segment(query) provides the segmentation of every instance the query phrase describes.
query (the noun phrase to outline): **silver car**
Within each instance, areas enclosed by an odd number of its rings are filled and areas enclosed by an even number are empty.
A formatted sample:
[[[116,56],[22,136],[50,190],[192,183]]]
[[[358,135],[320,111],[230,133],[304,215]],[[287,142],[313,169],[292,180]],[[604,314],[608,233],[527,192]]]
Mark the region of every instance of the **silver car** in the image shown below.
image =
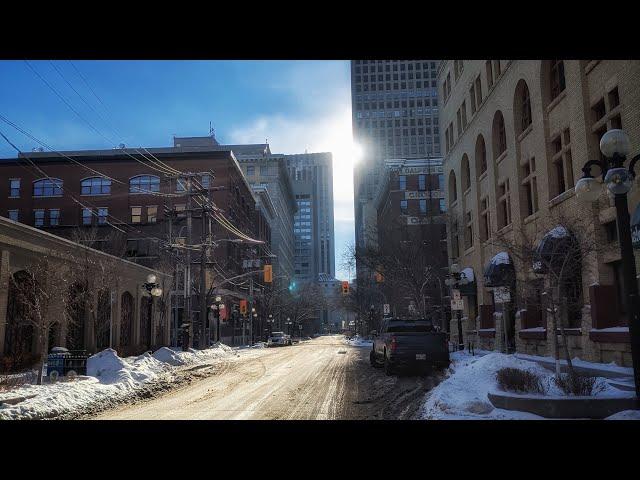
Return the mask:
[[[268,347],[279,346],[292,345],[291,337],[283,332],[272,332],[271,336],[268,338],[267,345]]]

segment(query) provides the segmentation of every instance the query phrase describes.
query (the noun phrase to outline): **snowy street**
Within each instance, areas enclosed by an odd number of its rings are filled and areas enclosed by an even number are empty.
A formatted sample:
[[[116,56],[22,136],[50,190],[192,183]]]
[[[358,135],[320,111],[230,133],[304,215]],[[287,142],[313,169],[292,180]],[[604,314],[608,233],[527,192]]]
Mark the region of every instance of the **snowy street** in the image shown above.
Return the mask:
[[[225,357],[210,374],[186,386],[175,389],[150,400],[109,410],[94,417],[98,419],[306,419],[412,419],[421,406],[426,392],[437,382],[428,376],[387,377],[381,369],[374,369],[368,365],[369,347],[348,345],[341,335],[321,337],[287,347],[252,349],[240,357]]]

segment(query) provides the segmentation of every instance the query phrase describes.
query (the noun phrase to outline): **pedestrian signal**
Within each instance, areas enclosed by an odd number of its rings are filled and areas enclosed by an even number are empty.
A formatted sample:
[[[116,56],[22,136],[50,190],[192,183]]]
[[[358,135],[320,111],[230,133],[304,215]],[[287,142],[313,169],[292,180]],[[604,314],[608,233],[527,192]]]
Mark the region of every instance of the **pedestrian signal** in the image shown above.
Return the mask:
[[[244,315],[247,313],[247,300],[240,300],[240,312],[243,316]]]
[[[267,283],[272,283],[272,265],[264,265],[264,282]]]
[[[349,282],[347,281],[343,281],[342,284],[342,293],[343,295],[347,295],[349,292]]]

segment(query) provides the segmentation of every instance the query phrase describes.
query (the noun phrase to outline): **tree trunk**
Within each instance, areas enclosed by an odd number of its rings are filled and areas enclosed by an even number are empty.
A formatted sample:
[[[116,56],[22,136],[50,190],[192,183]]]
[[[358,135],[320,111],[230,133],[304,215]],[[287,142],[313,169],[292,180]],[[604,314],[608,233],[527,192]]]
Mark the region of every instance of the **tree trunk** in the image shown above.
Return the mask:
[[[48,329],[41,328],[41,334],[40,343],[41,349],[39,365],[37,379],[37,384],[42,385],[45,360],[47,357],[48,335]]]

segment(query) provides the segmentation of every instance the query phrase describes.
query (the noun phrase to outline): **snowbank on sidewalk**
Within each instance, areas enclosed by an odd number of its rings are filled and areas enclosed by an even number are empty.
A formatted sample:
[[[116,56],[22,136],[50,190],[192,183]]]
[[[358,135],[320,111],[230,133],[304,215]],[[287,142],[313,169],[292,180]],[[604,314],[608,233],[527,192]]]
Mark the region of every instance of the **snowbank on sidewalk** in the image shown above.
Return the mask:
[[[87,361],[87,376],[82,376],[73,381],[62,379],[55,384],[31,385],[22,385],[10,391],[0,393],[0,401],[10,398],[36,396],[14,405],[0,404],[0,419],[34,419],[49,418],[68,413],[93,405],[112,407],[146,384],[157,380],[172,381],[177,367],[194,364],[201,364],[233,354],[233,349],[226,345],[217,343],[209,349],[184,352],[166,347],[161,348],[152,354],[146,353],[140,356],[121,358],[114,349],[106,349],[90,357]]]
[[[487,393],[501,391],[496,380],[496,372],[502,368],[515,368],[529,371],[538,375],[546,387],[548,395],[563,395],[553,381],[553,372],[536,363],[500,353],[494,352],[479,356],[472,356],[465,352],[456,352],[451,355],[452,363],[450,370],[451,374],[429,393],[422,411],[422,419],[542,419],[542,417],[528,413],[495,409],[488,399]],[[604,378],[598,378],[596,384],[597,396],[620,396],[622,392],[607,384]]]

